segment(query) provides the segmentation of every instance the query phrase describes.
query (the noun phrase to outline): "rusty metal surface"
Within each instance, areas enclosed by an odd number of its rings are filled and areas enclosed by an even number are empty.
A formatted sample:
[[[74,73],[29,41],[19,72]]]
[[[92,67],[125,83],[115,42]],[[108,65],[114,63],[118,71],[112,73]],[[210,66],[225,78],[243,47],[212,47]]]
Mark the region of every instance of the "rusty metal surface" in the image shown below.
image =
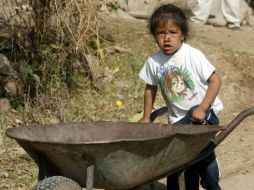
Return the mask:
[[[184,126],[174,125],[160,124],[147,124],[124,122],[112,122],[102,121],[100,122],[92,122],[70,123],[54,125],[33,125],[16,128],[9,129],[7,134],[11,135],[13,138],[18,139],[25,141],[41,142],[63,144],[90,144],[119,141],[144,141],[148,139],[164,138],[170,136],[175,136],[176,134],[185,135],[199,134],[212,132],[221,128],[217,126],[193,126],[189,125],[188,127]]]
[[[55,125],[35,126],[37,125],[15,128],[11,128],[6,131],[6,135],[17,140],[18,142],[34,160],[39,166],[41,159],[45,161],[49,176],[54,175],[60,175],[68,177],[74,180],[84,187],[86,183],[86,156],[91,157],[95,164],[95,187],[114,189],[129,189],[152,180],[172,171],[194,159],[202,149],[221,128],[218,126],[177,126],[157,124],[123,123],[125,122],[86,122],[82,123],[74,123]]]

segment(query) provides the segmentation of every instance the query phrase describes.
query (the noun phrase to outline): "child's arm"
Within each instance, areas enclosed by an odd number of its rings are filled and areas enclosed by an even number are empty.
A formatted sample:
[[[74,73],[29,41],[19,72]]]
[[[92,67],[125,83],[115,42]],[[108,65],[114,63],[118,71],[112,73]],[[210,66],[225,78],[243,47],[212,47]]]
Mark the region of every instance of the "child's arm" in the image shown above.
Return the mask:
[[[218,93],[221,86],[221,80],[219,75],[215,72],[209,77],[208,82],[208,88],[206,92],[205,96],[202,101],[197,108],[193,111],[192,118],[191,118],[193,122],[196,122],[201,123],[204,121],[205,117],[205,113],[210,107],[212,103],[216,97]]]
[[[157,86],[147,84],[145,89],[144,96],[144,111],[143,118],[138,122],[145,123],[149,123],[150,121],[150,117],[153,107],[153,106],[157,92]]]

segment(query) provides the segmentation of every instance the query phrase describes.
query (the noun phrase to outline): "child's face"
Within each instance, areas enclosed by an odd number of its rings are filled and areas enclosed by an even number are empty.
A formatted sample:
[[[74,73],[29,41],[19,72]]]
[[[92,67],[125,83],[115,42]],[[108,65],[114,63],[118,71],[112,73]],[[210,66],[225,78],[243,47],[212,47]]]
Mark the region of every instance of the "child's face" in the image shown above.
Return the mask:
[[[159,47],[166,55],[170,55],[175,53],[181,46],[182,42],[184,39],[184,35],[183,35],[181,30],[178,26],[171,22],[166,23],[168,24],[164,24],[162,23],[158,25],[155,31],[155,38],[157,43]]]

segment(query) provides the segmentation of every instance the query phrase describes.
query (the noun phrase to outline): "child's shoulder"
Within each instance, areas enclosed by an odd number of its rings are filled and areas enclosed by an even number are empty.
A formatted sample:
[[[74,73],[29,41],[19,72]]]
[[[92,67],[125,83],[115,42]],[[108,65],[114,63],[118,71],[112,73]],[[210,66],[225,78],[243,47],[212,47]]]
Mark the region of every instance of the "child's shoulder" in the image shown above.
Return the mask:
[[[199,53],[197,54],[202,53],[203,54],[201,50],[196,48],[197,47],[193,47],[192,45],[185,43],[183,43],[183,49],[184,47],[185,51],[188,51],[192,53]]]
[[[192,46],[189,44],[184,43],[183,45],[184,51],[189,53],[192,57],[195,56],[193,57],[199,56],[197,57],[202,56],[203,58],[204,54],[201,50],[197,48]]]

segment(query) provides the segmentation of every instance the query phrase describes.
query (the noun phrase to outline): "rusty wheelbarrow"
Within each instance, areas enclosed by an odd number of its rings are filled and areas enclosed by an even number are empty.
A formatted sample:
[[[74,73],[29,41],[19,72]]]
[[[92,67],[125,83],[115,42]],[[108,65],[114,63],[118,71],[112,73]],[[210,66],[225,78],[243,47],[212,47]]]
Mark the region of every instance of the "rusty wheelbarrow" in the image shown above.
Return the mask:
[[[162,178],[175,172],[181,171],[205,157],[219,145],[228,134],[246,117],[254,114],[254,108],[250,108],[242,112],[231,121],[226,127],[218,126],[190,125],[186,126],[152,123],[148,124],[121,122],[91,122],[71,123],[55,125],[33,125],[7,129],[6,135],[16,140],[32,158],[39,167],[39,181],[34,190],[50,189],[59,190],[71,189],[74,190],[84,187],[89,190],[93,188],[114,189],[130,189]],[[163,108],[152,114],[151,120],[164,113],[167,109]],[[201,151],[205,146],[207,151]]]

